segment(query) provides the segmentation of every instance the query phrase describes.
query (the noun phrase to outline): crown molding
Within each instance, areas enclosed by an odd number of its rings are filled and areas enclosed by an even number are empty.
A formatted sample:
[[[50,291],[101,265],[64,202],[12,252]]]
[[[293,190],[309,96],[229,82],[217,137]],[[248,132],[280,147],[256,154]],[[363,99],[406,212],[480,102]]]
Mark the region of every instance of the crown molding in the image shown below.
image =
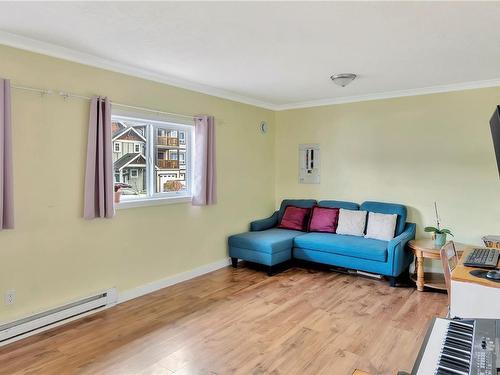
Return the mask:
[[[453,84],[445,85],[433,86],[421,88],[385,92],[354,96],[343,97],[300,102],[274,106],[274,111],[281,111],[295,109],[299,109],[323,106],[343,104],[386,99],[433,94],[484,88],[495,87],[500,87],[500,79],[493,79],[491,80],[486,80]]]
[[[11,33],[0,30],[0,44],[62,59],[90,66],[108,70],[165,84],[237,102],[271,110],[275,109],[276,105],[229,91],[207,85],[201,84],[138,67],[99,57],[64,47]]]
[[[201,84],[115,61],[102,58],[96,56],[53,44],[14,34],[0,30],[0,44],[50,56],[82,64],[112,71],[161,83],[176,87],[262,108],[275,111],[279,111],[359,102],[394,98],[442,93],[500,86],[500,78],[496,79],[426,87],[413,89],[393,91],[353,96],[323,99],[283,104],[277,104],[263,101],[211,86]]]

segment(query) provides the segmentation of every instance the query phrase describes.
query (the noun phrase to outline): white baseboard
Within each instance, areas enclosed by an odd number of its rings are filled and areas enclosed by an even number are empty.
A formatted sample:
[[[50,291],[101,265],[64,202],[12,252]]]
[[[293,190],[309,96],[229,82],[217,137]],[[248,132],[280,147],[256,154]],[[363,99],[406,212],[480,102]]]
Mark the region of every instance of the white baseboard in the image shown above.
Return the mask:
[[[153,282],[131,289],[118,293],[117,299],[108,305],[98,309],[93,310],[83,314],[66,319],[63,321],[54,323],[12,338],[1,343],[0,346],[6,345],[18,340],[26,338],[68,323],[82,318],[100,311],[105,310],[118,304],[153,292],[172,285],[200,276],[225,267],[231,264],[230,258],[226,258],[185,272],[174,275],[164,279]]]
[[[225,267],[231,264],[230,258],[221,260],[181,273],[156,281],[131,289],[118,293],[118,303],[120,303],[139,297],[176,284],[211,272]]]

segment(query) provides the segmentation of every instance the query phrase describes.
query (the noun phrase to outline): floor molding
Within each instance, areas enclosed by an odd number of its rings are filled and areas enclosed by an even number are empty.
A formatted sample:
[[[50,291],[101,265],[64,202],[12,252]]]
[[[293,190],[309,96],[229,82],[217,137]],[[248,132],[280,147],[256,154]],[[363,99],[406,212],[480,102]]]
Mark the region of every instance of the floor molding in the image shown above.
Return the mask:
[[[117,298],[116,302],[100,308],[57,322],[48,325],[23,334],[2,342],[0,346],[1,347],[14,342],[40,333],[64,325],[82,318],[110,308],[119,304],[142,296],[159,290],[194,278],[217,270],[226,267],[232,263],[229,257],[221,260],[208,264],[156,281],[149,283],[130,289],[119,292]]]
[[[130,300],[156,291],[191,279],[214,271],[225,267],[231,264],[230,257],[222,260],[198,267],[194,269],[184,272],[156,281],[133,288],[119,293],[117,304],[122,303]]]

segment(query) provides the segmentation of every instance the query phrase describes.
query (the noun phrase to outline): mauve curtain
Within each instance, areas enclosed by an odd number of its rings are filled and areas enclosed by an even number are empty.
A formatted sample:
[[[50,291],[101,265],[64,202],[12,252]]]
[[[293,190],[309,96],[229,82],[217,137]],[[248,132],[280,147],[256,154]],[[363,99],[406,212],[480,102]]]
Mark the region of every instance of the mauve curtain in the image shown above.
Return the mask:
[[[90,104],[90,111],[87,153],[84,194],[84,218],[88,219],[99,218],[110,218],[114,216],[114,203],[113,198],[114,188],[113,175],[112,152],[111,125],[111,104],[107,98],[97,97],[93,97]]]
[[[194,182],[192,204],[197,206],[201,206],[215,204],[217,200],[216,193],[216,172],[215,149],[215,129],[214,118],[211,116],[194,116],[195,126],[195,143],[194,178]]]
[[[11,106],[11,89],[9,80],[0,79],[0,229],[14,229],[14,213],[13,190],[12,141]]]

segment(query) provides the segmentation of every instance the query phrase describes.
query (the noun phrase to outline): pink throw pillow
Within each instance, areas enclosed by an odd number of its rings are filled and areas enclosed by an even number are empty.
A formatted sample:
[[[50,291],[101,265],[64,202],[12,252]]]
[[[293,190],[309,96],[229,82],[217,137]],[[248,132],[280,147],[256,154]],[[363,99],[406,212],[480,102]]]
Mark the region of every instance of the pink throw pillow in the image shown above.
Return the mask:
[[[339,215],[339,208],[334,208],[314,206],[311,213],[308,230],[310,232],[322,232],[335,233],[337,228]]]
[[[303,231],[306,229],[310,210],[310,208],[304,208],[293,206],[287,206],[278,228],[296,230]]]

